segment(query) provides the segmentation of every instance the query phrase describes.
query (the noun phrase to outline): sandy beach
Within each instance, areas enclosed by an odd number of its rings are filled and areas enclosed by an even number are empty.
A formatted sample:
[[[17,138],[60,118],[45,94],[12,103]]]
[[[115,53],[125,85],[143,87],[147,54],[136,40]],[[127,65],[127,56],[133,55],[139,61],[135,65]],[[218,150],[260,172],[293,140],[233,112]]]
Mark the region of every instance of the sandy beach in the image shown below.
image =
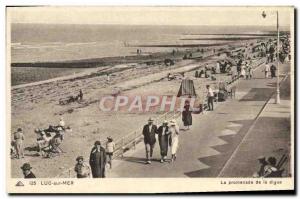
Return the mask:
[[[166,78],[169,73],[174,74],[179,74],[184,72],[186,77],[194,80],[195,88],[198,95],[198,100],[203,101],[205,85],[209,84],[216,88],[218,82],[225,81],[229,81],[232,77],[225,74],[218,74],[215,81],[204,78],[194,78],[195,71],[207,64],[214,67],[217,61],[226,58],[226,53],[213,53],[213,48],[210,48],[203,59],[193,59],[179,60],[172,66],[166,66],[162,63],[151,65],[146,64],[147,59],[143,61],[125,63],[91,69],[89,71],[67,76],[60,77],[42,82],[34,82],[25,86],[23,85],[12,87],[11,94],[11,115],[12,119],[11,133],[20,127],[24,130],[25,138],[24,147],[29,147],[34,145],[36,140],[34,129],[39,128],[46,128],[50,125],[57,125],[60,117],[63,117],[66,125],[72,127],[72,132],[66,133],[65,138],[61,146],[63,153],[59,156],[51,158],[44,158],[36,156],[36,152],[25,150],[25,159],[12,160],[12,177],[21,177],[22,174],[19,168],[23,163],[29,161],[34,168],[36,175],[40,177],[54,177],[58,175],[74,165],[75,159],[78,155],[89,156],[90,148],[92,147],[95,140],[101,140],[104,144],[108,135],[112,136],[116,140],[139,129],[146,122],[149,117],[159,117],[164,112],[144,112],[140,113],[124,112],[106,112],[100,111],[98,107],[100,97],[113,94],[118,89],[122,95],[146,95],[153,92],[157,95],[176,95],[180,86],[181,79],[177,79],[170,81]],[[83,101],[71,103],[67,105],[60,105],[58,100],[73,95],[77,95],[81,88],[84,94]],[[257,42],[257,40],[237,42],[230,48],[236,49],[243,48],[248,44]],[[261,61],[257,58],[253,58],[253,66]],[[107,81],[106,73],[110,73],[110,80]],[[226,45],[221,47],[226,50],[230,47]]]

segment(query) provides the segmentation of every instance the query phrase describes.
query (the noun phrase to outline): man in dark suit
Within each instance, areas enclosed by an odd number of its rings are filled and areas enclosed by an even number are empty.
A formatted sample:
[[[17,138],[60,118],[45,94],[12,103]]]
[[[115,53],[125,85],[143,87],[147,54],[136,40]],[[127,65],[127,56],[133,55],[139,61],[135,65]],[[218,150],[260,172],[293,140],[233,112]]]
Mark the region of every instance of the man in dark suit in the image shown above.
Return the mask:
[[[24,163],[22,167],[21,168],[23,172],[24,177],[25,179],[30,178],[36,178],[34,174],[33,174],[31,170],[32,168],[29,163]]]
[[[159,143],[161,156],[161,163],[162,163],[166,160],[168,149],[170,135],[168,129],[168,122],[166,121],[164,121],[162,125],[159,127],[157,131]]]
[[[153,154],[153,150],[155,145],[156,140],[155,135],[157,131],[157,126],[153,124],[153,119],[151,118],[149,118],[148,123],[143,128],[143,133],[145,146],[146,152],[146,160],[147,158],[146,164],[151,164],[151,159]]]

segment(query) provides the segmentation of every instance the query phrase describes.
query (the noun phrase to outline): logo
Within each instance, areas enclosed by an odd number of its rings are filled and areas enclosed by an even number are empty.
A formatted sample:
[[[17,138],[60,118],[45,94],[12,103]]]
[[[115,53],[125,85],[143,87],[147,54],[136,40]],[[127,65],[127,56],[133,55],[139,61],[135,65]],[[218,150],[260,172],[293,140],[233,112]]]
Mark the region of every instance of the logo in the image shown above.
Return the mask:
[[[24,186],[24,184],[20,181],[19,180],[15,186]]]

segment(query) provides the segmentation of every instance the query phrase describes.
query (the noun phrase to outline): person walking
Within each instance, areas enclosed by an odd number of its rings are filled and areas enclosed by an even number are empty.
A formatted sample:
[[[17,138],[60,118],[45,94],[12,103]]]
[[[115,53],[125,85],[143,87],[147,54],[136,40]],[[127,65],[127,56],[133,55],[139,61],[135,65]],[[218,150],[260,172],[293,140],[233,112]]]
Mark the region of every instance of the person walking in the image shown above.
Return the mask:
[[[75,166],[74,171],[76,172],[77,176],[77,178],[90,178],[90,173],[91,173],[89,165],[87,165],[84,161],[84,160],[83,156],[78,156],[76,159],[77,162]]]
[[[220,74],[221,70],[220,72],[220,62],[218,61],[216,65],[216,74]]]
[[[249,63],[248,67],[247,71],[248,69],[248,75],[249,79],[252,79],[253,75],[253,70],[251,65]]]
[[[206,85],[207,91],[207,97],[208,107],[208,111],[213,111],[214,108],[213,107],[214,94],[212,89],[211,89],[210,85]]]
[[[242,65],[241,67],[241,71],[240,75],[242,78],[246,78],[246,69],[245,65]]]
[[[105,172],[106,158],[106,154],[105,150],[101,145],[100,141],[96,141],[94,144],[94,146],[91,151],[90,156],[89,162],[92,172],[93,179],[94,178],[105,178]]]
[[[24,153],[23,146],[24,136],[23,132],[21,128],[18,128],[16,133],[15,131],[13,137],[15,146],[16,156],[17,159],[24,158]]]
[[[270,71],[270,67],[268,63],[267,62],[263,71],[265,74],[265,78],[269,78],[268,77]]]
[[[161,126],[159,127],[157,131],[159,144],[160,148],[161,160],[160,159],[161,163],[162,163],[166,161],[166,159],[168,151],[169,140],[170,136],[169,131],[168,122],[165,120]]]
[[[179,141],[179,128],[175,120],[171,120],[170,123],[169,130],[170,138],[171,154],[172,154],[171,161],[173,162],[175,161],[177,157],[176,154],[178,149]]]
[[[271,78],[276,77],[276,71],[277,69],[275,65],[273,63],[270,68],[271,74]]]
[[[185,102],[184,109],[182,113],[182,120],[184,125],[187,129],[185,130],[187,130],[190,128],[188,127],[192,125],[192,111],[190,106],[190,102],[187,100]]]
[[[113,155],[115,148],[115,142],[114,144],[113,139],[110,135],[108,138],[107,136],[106,151],[107,157],[108,161],[107,161],[110,166],[110,169],[112,169],[112,161]]]
[[[144,141],[146,153],[146,164],[151,164],[152,154],[153,156],[153,151],[156,141],[155,135],[157,131],[157,126],[153,124],[153,119],[149,117],[148,124],[144,125],[142,135],[143,133],[144,139]]]
[[[24,163],[21,168],[22,169],[22,173],[23,173],[25,179],[36,178],[36,177],[32,171],[31,170],[32,168],[29,163]]]

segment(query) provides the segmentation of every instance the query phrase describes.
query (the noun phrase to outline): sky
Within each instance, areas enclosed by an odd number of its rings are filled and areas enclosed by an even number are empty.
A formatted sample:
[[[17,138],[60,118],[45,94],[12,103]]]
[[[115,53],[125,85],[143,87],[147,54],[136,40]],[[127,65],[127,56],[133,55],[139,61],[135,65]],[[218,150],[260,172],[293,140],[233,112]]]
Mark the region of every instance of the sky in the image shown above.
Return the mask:
[[[229,26],[242,25],[276,26],[276,12],[278,9],[279,15],[279,24],[282,26],[289,26],[293,15],[293,7],[7,7],[7,19],[14,23],[33,23],[56,24],[110,24],[133,25],[217,25]],[[267,15],[265,19],[261,16],[263,10]]]

